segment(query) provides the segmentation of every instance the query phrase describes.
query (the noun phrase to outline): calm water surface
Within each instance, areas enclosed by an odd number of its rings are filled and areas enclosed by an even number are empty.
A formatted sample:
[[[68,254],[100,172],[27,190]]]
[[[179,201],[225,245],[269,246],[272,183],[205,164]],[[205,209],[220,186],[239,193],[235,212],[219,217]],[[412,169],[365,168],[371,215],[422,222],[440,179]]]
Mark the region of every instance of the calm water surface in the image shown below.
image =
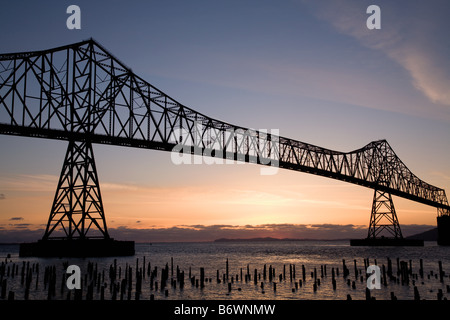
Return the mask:
[[[135,299],[136,279],[136,267],[145,274],[141,284],[140,300],[149,299],[151,295],[156,299],[276,299],[289,300],[293,299],[308,300],[345,300],[349,294],[353,300],[366,299],[365,260],[387,269],[389,257],[392,262],[393,275],[397,278],[397,261],[405,261],[411,269],[408,284],[388,278],[385,284],[378,290],[370,290],[371,296],[379,300],[390,300],[392,291],[399,300],[414,300],[414,286],[417,287],[421,299],[436,300],[440,289],[444,298],[450,298],[449,288],[450,282],[450,247],[437,246],[435,242],[426,242],[424,247],[351,247],[347,241],[307,241],[255,242],[200,243],[168,243],[136,244],[136,255],[132,257],[84,258],[19,258],[18,253],[18,245],[0,245],[0,258],[3,264],[3,271],[0,275],[3,285],[6,279],[5,300],[10,290],[14,292],[15,299],[25,299],[26,273],[26,265],[31,271],[28,299],[33,300],[48,299],[48,285],[44,284],[46,267],[54,266],[56,270],[56,291],[50,298],[55,300],[66,299],[69,291],[64,285],[65,266],[72,263],[80,266],[83,276],[83,300],[87,291],[88,285],[93,281],[88,274],[90,264],[97,272],[98,276],[92,291],[94,300],[100,299],[101,286],[105,286],[104,298],[108,300],[112,298],[112,285],[116,284],[116,289],[125,277],[125,270],[131,266],[133,281],[131,299]],[[185,286],[181,289],[178,283],[172,287],[171,278],[176,279],[177,268],[185,273]],[[200,279],[200,268],[204,268],[206,282],[204,288],[191,283],[189,274],[196,279]],[[151,288],[150,279],[147,272],[149,267],[152,271],[157,267],[157,275],[154,280],[159,284],[159,289]],[[168,265],[169,275],[166,287],[161,291],[161,270]],[[111,266],[117,265],[117,275],[113,284],[109,276]],[[343,278],[343,259],[350,272],[347,278]],[[442,283],[439,276],[439,260],[445,273]],[[336,290],[332,285],[332,269],[336,273]],[[270,268],[274,269],[275,278],[270,281],[268,274]],[[419,274],[421,258],[423,262],[423,278]],[[229,275],[228,281],[223,281],[226,273],[227,259]],[[314,289],[314,271],[318,280]],[[304,266],[306,277],[303,281],[302,266]],[[267,278],[263,277],[264,266],[266,266]],[[258,277],[255,285],[254,279],[255,268]],[[39,278],[37,278],[37,265],[39,265]],[[115,299],[122,298],[119,291]],[[127,294],[123,294],[122,299],[128,299]],[[358,274],[355,276],[355,261]],[[251,277],[246,279],[248,270]],[[221,281],[217,282],[217,272]],[[232,282],[230,292],[228,282]],[[22,269],[24,276],[22,281]]]

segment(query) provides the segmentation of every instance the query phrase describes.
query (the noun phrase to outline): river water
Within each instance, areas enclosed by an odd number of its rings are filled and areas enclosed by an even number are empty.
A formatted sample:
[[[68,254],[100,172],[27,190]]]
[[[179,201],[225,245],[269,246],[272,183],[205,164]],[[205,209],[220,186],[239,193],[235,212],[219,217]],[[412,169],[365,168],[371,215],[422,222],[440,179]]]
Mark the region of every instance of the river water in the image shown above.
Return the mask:
[[[437,246],[435,242],[425,242],[425,247],[351,247],[347,241],[261,241],[255,242],[156,243],[150,244],[136,244],[136,255],[131,257],[85,258],[19,258],[17,245],[0,245],[0,257],[2,265],[0,277],[3,295],[0,299],[7,299],[10,291],[14,293],[14,299],[42,300],[46,299],[61,300],[74,297],[73,291],[67,289],[66,282],[66,266],[77,265],[81,269],[82,299],[86,299],[90,284],[92,300],[129,299],[186,300],[346,300],[349,296],[354,300],[366,300],[367,277],[365,268],[369,265],[378,265],[381,271],[388,270],[388,258],[391,262],[392,277],[381,274],[381,288],[369,290],[371,297],[380,300],[390,300],[393,294],[398,300],[414,300],[414,286],[422,299],[436,300],[439,294],[444,299],[449,297],[450,247]],[[53,292],[49,294],[51,266],[57,279],[54,279]],[[168,274],[165,286],[161,286],[162,269],[166,269]],[[407,266],[407,279],[399,273],[402,264]],[[184,286],[180,286],[180,279],[176,275],[184,271]],[[201,267],[204,271],[205,284],[201,285]],[[344,277],[344,261],[349,274]],[[26,291],[27,275],[29,274],[29,289]],[[152,280],[149,268],[153,272],[157,268]],[[421,259],[423,268],[421,274],[420,265]],[[139,281],[140,291],[136,296]],[[115,273],[115,278],[111,278],[111,272]],[[333,272],[335,283],[333,287]]]

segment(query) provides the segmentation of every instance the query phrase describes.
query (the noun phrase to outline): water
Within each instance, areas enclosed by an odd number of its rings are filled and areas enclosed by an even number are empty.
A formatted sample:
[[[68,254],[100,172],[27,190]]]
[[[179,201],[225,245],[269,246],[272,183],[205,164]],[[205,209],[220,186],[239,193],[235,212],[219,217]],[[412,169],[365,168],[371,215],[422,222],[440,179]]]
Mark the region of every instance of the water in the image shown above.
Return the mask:
[[[417,287],[421,299],[436,300],[440,289],[444,298],[449,298],[450,248],[438,246],[433,242],[425,242],[425,247],[350,247],[347,241],[286,241],[278,242],[263,241],[259,242],[175,243],[136,244],[136,255],[132,257],[84,258],[19,258],[18,253],[18,245],[0,245],[0,258],[5,269],[2,279],[6,279],[6,300],[9,291],[13,291],[17,300],[25,299],[25,280],[22,281],[22,268],[26,279],[26,264],[32,271],[28,300],[48,299],[48,284],[44,286],[45,268],[49,266],[56,266],[56,279],[55,292],[50,298],[56,300],[66,299],[69,291],[65,285],[64,275],[67,264],[74,264],[80,266],[82,273],[82,298],[85,299],[89,284],[94,281],[88,274],[88,264],[96,268],[98,277],[91,294],[94,300],[101,299],[101,286],[105,284],[104,299],[108,300],[112,299],[110,272],[115,260],[117,265],[116,278],[117,289],[125,276],[127,266],[132,268],[132,290],[128,297],[128,289],[121,298],[119,290],[115,299],[136,299],[136,265],[145,275],[142,281],[139,299],[148,300],[152,294],[154,299],[185,300],[271,299],[276,300],[345,300],[349,294],[353,300],[366,300],[366,286],[365,259],[369,259],[369,264],[388,267],[388,257],[392,262],[393,275],[397,280],[387,278],[386,283],[379,289],[370,290],[370,294],[378,300],[390,300],[392,291],[399,300],[414,300],[414,286]],[[401,283],[397,270],[397,260],[406,262],[411,269],[408,283]],[[200,268],[204,268],[206,281],[203,289],[190,281],[189,274],[196,279],[200,280]],[[185,275],[185,286],[181,289],[179,283],[171,286],[171,279],[177,279],[177,266]],[[158,282],[158,289],[151,288],[148,273],[149,264],[152,271],[157,266],[157,275],[154,280]],[[161,291],[161,271],[167,264],[169,272],[168,280],[165,288]],[[332,285],[332,268],[336,271],[336,290]],[[439,261],[441,261],[444,274],[442,283],[439,276]],[[350,274],[344,279],[343,258]],[[274,268],[275,277],[269,281],[269,268]],[[423,277],[419,276],[420,260],[423,259]],[[224,279],[226,272],[227,258],[229,275],[228,280]],[[255,285],[254,279],[255,269],[257,269],[257,280]],[[39,280],[35,268],[39,263]],[[314,268],[316,275],[316,290],[314,286]],[[355,275],[354,260],[359,274]],[[295,275],[289,276],[295,265]],[[217,280],[217,270],[219,270],[220,284]],[[302,264],[306,275],[303,281]],[[266,279],[264,279],[264,265],[266,265]],[[227,282],[232,282],[230,292]],[[249,269],[250,279],[245,277]],[[13,278],[12,268],[16,270]]]

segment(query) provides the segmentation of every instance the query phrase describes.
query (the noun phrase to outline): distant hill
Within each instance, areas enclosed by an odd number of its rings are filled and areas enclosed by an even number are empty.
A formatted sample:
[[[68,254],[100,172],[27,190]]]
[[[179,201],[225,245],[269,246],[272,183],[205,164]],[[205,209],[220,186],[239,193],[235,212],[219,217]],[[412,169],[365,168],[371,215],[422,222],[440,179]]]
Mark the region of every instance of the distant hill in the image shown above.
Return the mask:
[[[247,242],[270,241],[275,242],[278,241],[336,241],[349,240],[347,239],[307,239],[285,238],[261,237],[255,238],[222,238],[214,240],[214,242]],[[417,234],[406,237],[404,238],[408,239],[417,239],[427,241],[437,241],[437,228],[433,228],[433,229]]]
[[[266,241],[295,241],[300,239],[289,239],[285,238],[283,239],[268,237],[259,237],[257,238],[250,238],[246,239],[242,238],[222,238],[214,240],[214,242],[241,242],[245,241],[249,242]]]
[[[406,237],[408,239],[418,239],[426,241],[437,241],[438,233],[437,228],[435,228],[421,233]]]
[[[214,240],[214,242],[249,242],[268,241],[318,241],[332,241],[334,240],[318,239],[306,239],[286,238],[282,238],[262,237],[258,237],[256,238],[246,238],[248,239],[240,238],[222,238]]]

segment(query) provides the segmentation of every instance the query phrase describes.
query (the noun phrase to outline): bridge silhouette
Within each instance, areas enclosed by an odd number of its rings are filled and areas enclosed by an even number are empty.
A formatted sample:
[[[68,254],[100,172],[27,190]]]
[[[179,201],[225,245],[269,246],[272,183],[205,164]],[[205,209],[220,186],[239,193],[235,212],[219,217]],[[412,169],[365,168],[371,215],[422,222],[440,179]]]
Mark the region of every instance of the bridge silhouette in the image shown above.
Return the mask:
[[[23,247],[23,255],[51,255],[50,251],[68,252],[67,243],[90,243],[86,246],[81,246],[87,256],[95,238],[112,244],[107,228],[92,144],[102,144],[151,149],[240,161],[308,173],[363,186],[375,190],[367,239],[403,239],[392,199],[394,195],[437,208],[439,244],[449,244],[450,223],[450,207],[444,190],[423,181],[413,174],[399,158],[386,140],[374,141],[359,149],[349,152],[338,152],[269,133],[237,126],[211,118],[181,104],[140,77],[93,39],[47,50],[28,52],[0,54],[0,133],[5,134],[70,141],[68,147],[46,229],[38,250],[35,244]],[[114,242],[112,254],[119,254],[121,245],[129,253],[134,251],[129,243]],[[104,250],[105,255],[112,252]]]

